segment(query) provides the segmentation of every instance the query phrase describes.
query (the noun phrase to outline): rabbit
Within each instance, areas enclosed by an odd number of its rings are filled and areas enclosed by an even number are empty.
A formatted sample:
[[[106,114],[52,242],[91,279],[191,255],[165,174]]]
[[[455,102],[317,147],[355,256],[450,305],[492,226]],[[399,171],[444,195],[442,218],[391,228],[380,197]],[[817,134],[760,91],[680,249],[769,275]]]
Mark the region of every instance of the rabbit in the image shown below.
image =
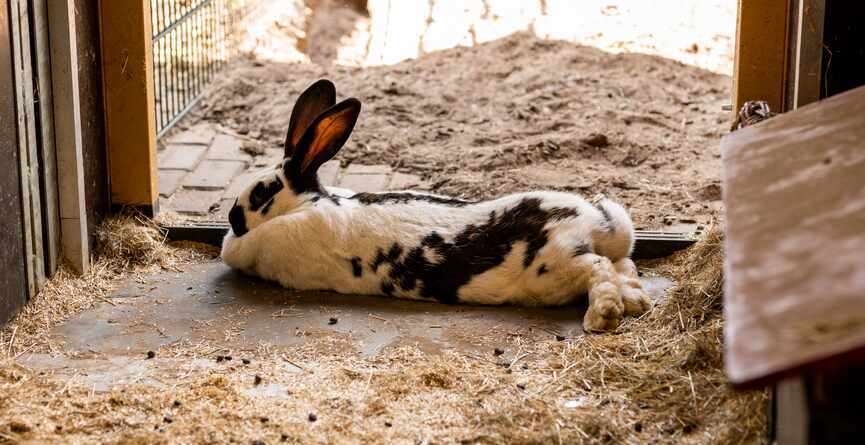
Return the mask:
[[[624,316],[640,316],[651,309],[651,302],[643,290],[630,256],[634,242],[633,223],[624,207],[608,199],[589,201],[575,194],[541,191],[514,194],[487,201],[474,201],[411,191],[368,193],[332,192],[320,185],[316,169],[335,156],[348,139],[361,112],[361,102],[352,97],[336,103],[335,86],[322,78],[299,96],[291,115],[285,145],[285,158],[281,164],[264,171],[239,195],[228,215],[231,229],[223,239],[222,258],[229,267],[299,290],[330,290],[342,293],[377,295],[451,303],[541,306],[565,305],[587,294],[589,302],[582,326],[589,333],[616,329]]]

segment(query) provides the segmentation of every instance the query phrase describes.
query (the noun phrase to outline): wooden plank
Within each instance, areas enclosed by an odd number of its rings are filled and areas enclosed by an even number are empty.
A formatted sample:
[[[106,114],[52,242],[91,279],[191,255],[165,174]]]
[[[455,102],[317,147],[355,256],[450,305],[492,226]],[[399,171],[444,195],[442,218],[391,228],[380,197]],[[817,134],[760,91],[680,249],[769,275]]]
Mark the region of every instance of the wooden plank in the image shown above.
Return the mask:
[[[15,118],[17,126],[17,138],[16,142],[19,152],[19,166],[21,198],[23,211],[24,241],[25,254],[23,258],[27,275],[28,295],[33,297],[36,293],[37,272],[34,267],[34,261],[35,255],[33,233],[34,219],[32,214],[33,204],[33,191],[31,185],[34,172],[38,174],[38,170],[30,171],[29,160],[29,147],[32,142],[30,138],[31,134],[28,130],[28,122],[29,118],[25,93],[29,85],[23,61],[24,53],[22,46],[22,32],[26,34],[26,30],[22,30],[20,15],[20,9],[21,5],[19,0],[10,0],[9,8],[10,12],[9,18],[12,36],[12,43],[16,109]]]
[[[48,21],[46,5],[46,0],[34,0],[32,4],[33,18],[33,30],[36,59],[38,101],[37,105],[41,123],[38,130],[40,134],[41,169],[43,215],[44,232],[43,245],[45,250],[46,274],[51,277],[59,267],[60,243],[60,226],[57,184],[56,152],[54,141],[53,95],[52,91],[50,51],[48,37]]]
[[[99,3],[92,0],[74,0],[76,23],[76,33],[78,45],[80,107],[82,131],[82,147],[85,185],[84,192],[87,211],[86,211],[91,247],[93,247],[95,230],[111,211],[111,203],[106,145],[104,101],[100,47]]]
[[[102,68],[105,98],[106,134],[112,203],[118,205],[130,205],[142,208],[151,213],[156,209],[158,196],[156,180],[156,128],[154,106],[153,66],[151,41],[150,0],[134,0],[130,1],[100,0]]]
[[[63,255],[78,272],[86,272],[90,265],[86,211],[84,192],[84,179],[78,77],[77,47],[74,16],[73,0],[55,0],[47,3],[50,33],[54,127],[58,172],[58,195],[60,215],[61,241]]]
[[[809,416],[808,409],[808,394],[805,377],[797,376],[779,381],[773,394],[775,410],[775,435],[776,443],[787,445],[805,445],[809,444],[808,435],[808,420]]]
[[[789,0],[739,0],[737,25],[736,46],[734,65],[733,96],[735,104],[733,112],[737,113],[745,102],[755,100],[766,100],[773,111],[784,111],[787,64],[787,42],[789,19]]]
[[[825,364],[865,358],[865,262],[861,259],[865,246],[865,133],[862,117],[865,113],[865,91],[863,87],[732,133],[722,140],[723,180],[727,224],[725,270],[726,371],[733,384],[741,386],[757,386],[804,370],[819,368]]]
[[[0,215],[0,243],[3,247],[0,251],[0,316],[0,325],[8,320],[25,303],[27,286],[24,262],[23,222],[19,167],[19,152],[16,144],[4,143],[0,145],[0,165],[5,166],[5,171],[0,176],[0,208],[5,209]],[[0,141],[17,141],[15,90],[12,55],[12,36],[10,27],[9,0],[0,0]]]
[[[791,38],[793,57],[790,64],[790,72],[792,76],[790,80],[792,97],[788,97],[787,104],[788,109],[795,109],[820,100],[824,25],[826,0],[793,0],[797,4],[794,19],[794,26],[795,39]]]
[[[46,280],[44,258],[40,173],[41,169],[37,153],[36,116],[31,55],[31,40],[28,1],[12,0],[12,9],[18,13],[12,17],[13,41],[16,54],[13,58],[16,74],[16,85],[19,132],[19,139],[22,187],[22,195],[24,211],[26,264],[28,271],[28,289],[30,297],[34,297],[41,290]]]

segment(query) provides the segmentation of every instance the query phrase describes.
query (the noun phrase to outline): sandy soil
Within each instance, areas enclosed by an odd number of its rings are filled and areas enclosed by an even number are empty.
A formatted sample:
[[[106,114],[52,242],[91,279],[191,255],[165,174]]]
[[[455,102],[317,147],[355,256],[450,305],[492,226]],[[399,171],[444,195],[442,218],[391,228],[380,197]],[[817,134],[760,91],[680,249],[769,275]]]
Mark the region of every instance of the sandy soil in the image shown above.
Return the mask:
[[[420,174],[436,192],[475,198],[489,198],[512,192],[537,189],[565,190],[590,195],[604,192],[629,206],[638,227],[656,229],[681,223],[705,224],[719,209],[719,139],[728,125],[729,114],[720,109],[728,101],[730,78],[660,57],[640,54],[613,54],[563,41],[543,40],[528,33],[519,33],[471,48],[456,47],[390,66],[360,68],[302,63],[282,63],[240,59],[225,71],[184,125],[203,120],[216,122],[271,148],[281,146],[292,105],[298,93],[317,78],[326,77],[335,81],[340,97],[355,96],[365,104],[353,137],[338,157],[343,163],[388,164],[401,171]]]

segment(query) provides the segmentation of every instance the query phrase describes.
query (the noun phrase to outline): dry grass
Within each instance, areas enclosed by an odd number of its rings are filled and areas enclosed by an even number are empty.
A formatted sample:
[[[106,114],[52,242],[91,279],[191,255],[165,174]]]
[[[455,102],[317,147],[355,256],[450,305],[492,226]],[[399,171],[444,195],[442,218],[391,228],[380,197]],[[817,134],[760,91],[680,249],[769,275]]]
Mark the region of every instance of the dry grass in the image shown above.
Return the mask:
[[[127,212],[108,219],[98,229],[96,235],[96,258],[88,274],[80,275],[73,273],[70,267],[63,265],[40,293],[24,307],[22,311],[0,330],[0,359],[14,357],[29,352],[59,352],[58,347],[48,334],[51,328],[80,312],[102,301],[121,279],[130,277],[140,279],[145,274],[160,269],[177,270],[187,263],[215,257],[218,253],[213,248],[201,245],[182,245],[166,243],[164,232],[154,222],[139,214]]]
[[[281,351],[263,344],[245,356],[253,361],[246,365],[237,360],[211,368],[194,367],[190,358],[199,356],[200,344],[157,351],[157,357],[184,371],[161,387],[138,384],[118,385],[110,392],[95,392],[77,380],[39,374],[8,359],[0,364],[0,440],[79,441],[138,443],[262,442],[321,443],[506,443],[757,443],[764,434],[766,421],[763,411],[765,392],[737,393],[728,387],[721,369],[722,337],[721,284],[722,238],[715,229],[695,247],[661,264],[680,283],[666,300],[647,316],[627,323],[614,333],[581,337],[565,342],[527,340],[516,335],[508,338],[507,354],[499,358],[465,355],[453,351],[430,356],[411,346],[388,350],[369,360],[354,354],[348,339],[328,338],[311,339],[301,347]],[[58,318],[48,301],[38,301],[11,325],[33,333],[31,323],[52,325]],[[163,255],[150,255],[155,244],[139,239],[133,243],[111,243],[109,252],[134,252],[162,263]],[[104,289],[81,278],[78,287],[55,287],[57,293]],[[142,264],[122,255],[111,264]],[[94,302],[66,303],[70,311]],[[104,277],[117,277],[116,272],[103,272]]]

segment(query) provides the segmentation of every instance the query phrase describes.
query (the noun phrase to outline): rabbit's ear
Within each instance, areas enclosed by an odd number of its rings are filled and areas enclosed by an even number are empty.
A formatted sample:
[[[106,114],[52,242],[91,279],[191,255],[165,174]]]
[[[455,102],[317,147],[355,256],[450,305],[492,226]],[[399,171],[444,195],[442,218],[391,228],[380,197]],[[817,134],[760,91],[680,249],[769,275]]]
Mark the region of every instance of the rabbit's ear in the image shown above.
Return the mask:
[[[294,175],[305,180],[313,180],[319,167],[336,155],[348,139],[358,118],[361,108],[361,102],[354,98],[349,98],[326,110],[313,121],[298,144],[290,163]]]
[[[310,86],[299,96],[291,114],[288,130],[285,143],[285,157],[287,158],[292,156],[298,144],[312,121],[322,113],[336,103],[336,93],[334,84],[330,81],[326,79],[321,79]]]

